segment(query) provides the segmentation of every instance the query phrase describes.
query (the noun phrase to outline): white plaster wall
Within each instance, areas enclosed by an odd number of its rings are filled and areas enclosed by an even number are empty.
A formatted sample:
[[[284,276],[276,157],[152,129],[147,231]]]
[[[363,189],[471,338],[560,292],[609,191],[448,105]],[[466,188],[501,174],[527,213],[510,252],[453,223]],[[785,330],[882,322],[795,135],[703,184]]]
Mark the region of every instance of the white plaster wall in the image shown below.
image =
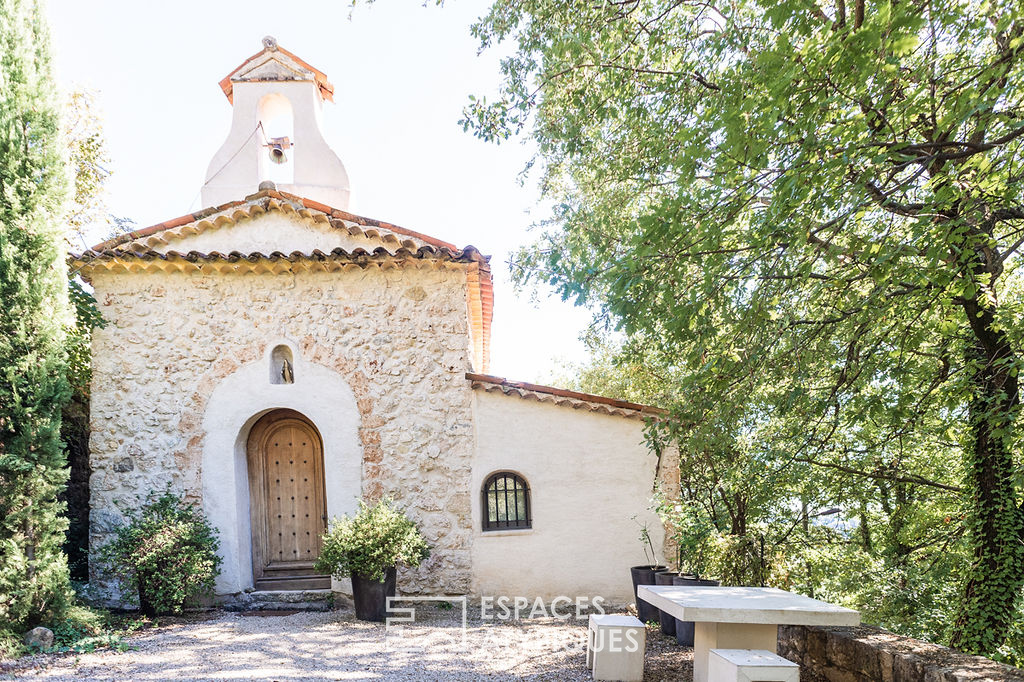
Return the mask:
[[[153,248],[162,253],[172,250],[186,252],[193,250],[205,253],[218,252],[225,254],[235,251],[246,254],[256,252],[267,254],[278,251],[288,254],[295,251],[310,253],[317,248],[325,254],[338,247],[350,251],[361,248],[371,252],[378,247],[384,246],[393,253],[398,244],[384,244],[380,239],[354,235],[324,223],[315,223],[276,210],[250,219],[244,219],[236,223],[208,229],[197,234],[188,235],[165,244],[156,244]]]
[[[648,524],[660,557],[665,534],[659,518],[650,509],[657,467],[656,456],[643,445],[643,421],[476,390],[474,396],[476,451],[473,462],[473,592],[479,595],[540,597],[569,596],[601,596],[615,604],[633,601],[629,567],[647,563],[638,537],[641,524]],[[532,530],[482,532],[481,488],[488,474],[501,470],[512,470],[526,477],[531,491]]]
[[[324,139],[321,128],[322,102],[317,85],[311,81],[255,81],[233,83],[233,112],[231,128],[225,141],[208,166],[206,181],[202,189],[202,204],[207,207],[219,205],[242,198],[257,191],[265,164],[262,160],[267,153],[261,134],[253,134],[259,121],[259,103],[266,95],[282,95],[292,104],[295,151],[294,183],[280,185],[278,189],[316,200],[344,211],[349,205],[350,187],[348,175],[341,161]]]
[[[209,397],[203,421],[202,489],[203,509],[221,537],[222,571],[216,586],[217,594],[230,594],[252,587],[251,532],[246,448],[249,431],[257,419],[273,409],[286,408],[300,412],[316,426],[322,438],[327,511],[328,519],[355,512],[361,491],[362,450],[359,438],[360,421],[354,393],[340,374],[303,358],[294,341],[277,340],[270,342],[262,360],[241,367],[222,381]],[[271,350],[282,343],[293,350],[294,384],[270,384],[268,368]]]

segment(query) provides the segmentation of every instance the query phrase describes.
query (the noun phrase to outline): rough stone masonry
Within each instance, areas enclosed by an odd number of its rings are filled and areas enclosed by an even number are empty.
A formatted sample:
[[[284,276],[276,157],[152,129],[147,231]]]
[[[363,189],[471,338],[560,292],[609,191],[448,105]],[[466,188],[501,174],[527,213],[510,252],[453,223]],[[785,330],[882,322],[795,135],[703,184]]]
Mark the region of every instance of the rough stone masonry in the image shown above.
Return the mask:
[[[426,563],[402,578],[405,592],[465,593],[469,590],[471,545],[470,470],[473,448],[471,390],[463,376],[469,365],[465,274],[457,268],[426,263],[386,269],[375,266],[330,273],[206,275],[182,273],[95,273],[93,282],[99,306],[109,325],[95,333],[90,447],[92,456],[90,545],[95,548],[106,542],[120,518],[117,504],[135,506],[147,492],[170,489],[198,502],[201,496],[202,420],[207,398],[219,381],[247,363],[262,362],[268,332],[296,340],[303,357],[343,374],[357,397],[364,460],[362,490],[368,500],[389,494],[401,500],[435,549]],[[98,566],[92,577],[97,584],[114,589]]]

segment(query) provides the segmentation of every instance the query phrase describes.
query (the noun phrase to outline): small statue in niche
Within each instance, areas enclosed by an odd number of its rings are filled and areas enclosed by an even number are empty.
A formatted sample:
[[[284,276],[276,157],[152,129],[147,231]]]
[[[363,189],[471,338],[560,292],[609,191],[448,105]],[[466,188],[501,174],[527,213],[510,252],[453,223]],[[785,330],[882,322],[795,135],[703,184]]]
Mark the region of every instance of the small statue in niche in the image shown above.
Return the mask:
[[[292,365],[287,359],[282,360],[281,375],[284,384],[294,384],[294,377]]]

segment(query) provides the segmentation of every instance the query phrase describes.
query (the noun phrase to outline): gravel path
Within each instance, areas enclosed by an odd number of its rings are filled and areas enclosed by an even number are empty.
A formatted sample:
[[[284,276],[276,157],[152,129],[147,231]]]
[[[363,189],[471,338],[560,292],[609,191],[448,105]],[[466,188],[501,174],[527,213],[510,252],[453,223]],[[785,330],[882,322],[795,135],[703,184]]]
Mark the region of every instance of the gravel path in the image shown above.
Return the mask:
[[[397,635],[380,625],[355,620],[350,610],[266,616],[216,612],[209,620],[162,626],[137,634],[130,639],[130,652],[101,651],[90,654],[31,657],[19,671],[7,671],[17,679],[72,680],[416,680],[590,680],[585,664],[586,622],[534,619],[499,623],[471,621],[463,639],[460,612],[419,608],[416,623]],[[691,680],[691,650],[675,646],[674,641],[649,628],[645,681]]]

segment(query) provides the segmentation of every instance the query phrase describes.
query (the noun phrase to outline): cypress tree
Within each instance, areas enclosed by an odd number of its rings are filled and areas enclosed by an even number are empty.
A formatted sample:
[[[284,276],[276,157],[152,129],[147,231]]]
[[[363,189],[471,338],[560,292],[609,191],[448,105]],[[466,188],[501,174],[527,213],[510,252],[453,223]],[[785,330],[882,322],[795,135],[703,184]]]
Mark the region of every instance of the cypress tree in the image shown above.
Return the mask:
[[[68,182],[61,141],[58,96],[52,74],[44,7],[39,0],[0,0],[0,624],[22,628],[52,619],[66,603],[69,592],[66,560],[61,550],[66,523],[58,496],[66,481],[65,456],[60,438],[61,410],[68,397],[64,343],[68,309],[61,220]]]

